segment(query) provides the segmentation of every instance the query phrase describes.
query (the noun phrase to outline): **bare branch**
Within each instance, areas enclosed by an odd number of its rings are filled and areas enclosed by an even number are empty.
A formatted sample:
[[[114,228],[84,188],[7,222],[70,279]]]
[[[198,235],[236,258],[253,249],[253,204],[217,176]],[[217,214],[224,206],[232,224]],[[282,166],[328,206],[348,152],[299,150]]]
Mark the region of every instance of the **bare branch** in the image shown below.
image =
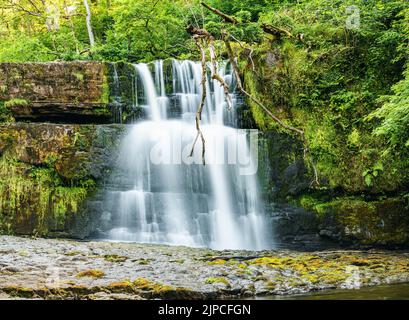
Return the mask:
[[[235,17],[231,16],[228,15],[215,8],[214,8],[203,2],[200,4],[209,10],[222,18],[223,18],[224,21],[229,23],[236,24],[238,23],[237,19]]]
[[[309,162],[314,172],[314,180],[312,181],[310,186],[319,186],[319,181],[318,172],[310,153],[308,142],[306,140],[304,131],[300,129],[287,124],[282,121],[269,110],[268,108],[252,95],[245,90],[242,83],[239,70],[230,42],[225,32],[222,36],[225,43],[230,63],[231,63],[236,80],[238,89],[253,102],[263,109],[265,113],[269,115],[275,122],[285,129],[292,131],[300,135],[304,145],[304,159]]]
[[[264,23],[261,26],[264,32],[275,36],[279,38],[284,34],[285,35],[289,38],[293,38],[293,36],[289,31],[282,28],[281,28]]]
[[[314,179],[311,184],[319,185],[318,172],[310,154],[309,145],[305,138],[305,134],[303,130],[292,126],[285,123],[271,112],[265,105],[244,89],[241,79],[238,65],[229,40],[231,36],[222,28],[221,36],[223,41],[224,41],[236,81],[238,90],[242,93],[254,103],[263,109],[264,112],[279,125],[285,129],[297,133],[301,138],[304,145],[304,159],[310,163],[314,172]],[[287,30],[266,24],[264,24],[260,27],[267,33],[280,37],[284,34],[289,38],[293,38],[293,35]],[[202,2],[201,4],[207,9],[223,18],[225,22],[236,24],[237,20],[233,17],[229,16],[218,10]],[[209,34],[209,39],[212,39],[211,44],[214,39],[205,29],[200,29],[200,34],[208,36]],[[188,31],[193,32],[195,28],[189,26]],[[253,69],[254,71],[254,64],[252,59]],[[250,56],[251,58],[252,51],[251,50]],[[303,36],[299,39],[302,40]]]
[[[189,25],[186,29],[186,30],[190,35],[194,37],[195,36],[204,37],[208,39],[214,39],[212,35],[206,30],[204,29],[197,28],[191,25]]]
[[[244,47],[240,40],[239,40],[231,34],[229,36],[237,43],[239,44],[242,49],[246,49],[250,51],[249,56],[250,61],[252,65],[252,68],[253,72],[256,72],[255,67],[254,61],[253,60],[252,55],[254,51],[255,50],[251,47]]]
[[[283,122],[259,101],[245,90],[242,84],[241,80],[238,66],[235,58],[233,52],[232,48],[229,41],[226,37],[223,36],[226,47],[230,62],[232,66],[235,76],[238,88],[242,93],[259,106],[276,122],[281,126],[286,129],[297,133],[304,137],[304,131],[289,125]]]
[[[202,45],[200,36],[194,36],[195,43],[201,53],[202,78],[201,84],[202,88],[202,93],[200,103],[198,109],[196,113],[196,126],[197,134],[191,149],[190,157],[194,156],[193,155],[195,146],[198,139],[200,136],[202,143],[202,162],[204,166],[206,164],[205,159],[205,141],[203,133],[202,133],[200,125],[202,113],[205,104],[206,96],[206,83],[207,79],[206,72],[206,54],[205,50]]]
[[[232,110],[233,104],[232,99],[230,95],[230,89],[229,87],[224,80],[218,73],[217,63],[217,59],[215,51],[214,44],[213,40],[210,40],[209,44],[210,56],[212,68],[212,79],[213,79],[219,82],[221,87],[223,87],[224,93],[225,93],[225,97],[228,108],[228,110]]]

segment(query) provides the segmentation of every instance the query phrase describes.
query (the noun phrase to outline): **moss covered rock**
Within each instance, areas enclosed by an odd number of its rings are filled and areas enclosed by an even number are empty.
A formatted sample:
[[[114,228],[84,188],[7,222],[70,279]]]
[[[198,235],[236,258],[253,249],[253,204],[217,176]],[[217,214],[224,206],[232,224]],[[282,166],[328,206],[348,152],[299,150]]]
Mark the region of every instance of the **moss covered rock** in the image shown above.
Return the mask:
[[[302,196],[299,200],[300,205],[309,210],[316,212],[319,219],[319,233],[323,236],[338,241],[349,243],[355,243],[367,245],[394,246],[407,246],[409,243],[409,202],[407,198],[403,196],[400,197],[382,198],[367,200],[361,197],[340,197],[333,199],[328,199],[310,196]]]
[[[89,225],[90,214],[87,210],[88,199],[94,194],[98,184],[109,171],[123,130],[122,126],[68,125],[14,123],[0,126],[0,232],[5,233],[28,234],[42,235],[59,234],[78,236],[84,236]]]
[[[107,63],[92,61],[75,61],[73,62],[20,63],[0,63],[0,102],[4,110],[0,110],[0,120],[6,116],[6,111],[12,114],[16,120],[43,121],[50,121],[62,123],[98,123],[121,122],[132,114],[135,103],[135,69],[131,64],[123,63]]]
[[[312,223],[307,229],[316,230],[322,236],[339,242],[369,245],[409,245],[409,213],[407,197],[409,182],[409,160],[391,152],[386,152],[386,142],[373,134],[374,127],[365,118],[376,106],[376,97],[388,92],[388,86],[364,92],[359,81],[349,80],[347,87],[342,90],[327,79],[328,71],[324,72],[326,64],[332,64],[331,57],[326,57],[317,61],[301,47],[290,40],[266,43],[252,56],[257,72],[253,72],[253,66],[244,59],[246,53],[242,52],[242,69],[246,89],[285,123],[304,130],[309,149],[309,154],[317,169],[320,183],[319,187],[310,185],[314,178],[311,162],[306,160],[303,142],[299,136],[278,126],[258,105],[248,100],[252,117],[263,134],[259,152],[259,175],[264,197],[269,203],[293,204],[315,214],[317,219],[307,219]],[[270,211],[280,228],[289,231],[284,234],[296,236],[293,225],[300,225],[306,214],[292,214],[293,209],[285,209],[285,215],[277,215],[273,205]]]

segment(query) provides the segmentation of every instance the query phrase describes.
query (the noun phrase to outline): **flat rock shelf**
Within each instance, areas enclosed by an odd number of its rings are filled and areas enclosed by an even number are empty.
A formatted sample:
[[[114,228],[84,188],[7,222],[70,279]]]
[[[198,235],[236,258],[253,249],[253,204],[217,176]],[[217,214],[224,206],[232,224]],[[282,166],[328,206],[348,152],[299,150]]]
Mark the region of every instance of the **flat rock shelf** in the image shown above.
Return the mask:
[[[246,298],[244,297],[298,294],[327,289],[355,289],[367,286],[386,284],[409,282],[409,252],[367,251],[343,251],[339,250],[307,252],[285,250],[271,251],[218,251],[202,248],[192,248],[161,245],[109,242],[81,242],[69,240],[38,239],[9,236],[0,236],[0,298],[55,299],[201,299]]]

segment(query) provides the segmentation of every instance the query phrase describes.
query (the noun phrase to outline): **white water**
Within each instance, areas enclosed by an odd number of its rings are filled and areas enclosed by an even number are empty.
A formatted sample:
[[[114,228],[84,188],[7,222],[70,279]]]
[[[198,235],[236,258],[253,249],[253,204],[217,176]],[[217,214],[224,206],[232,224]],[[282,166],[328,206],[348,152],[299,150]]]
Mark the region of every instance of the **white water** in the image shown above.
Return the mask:
[[[174,245],[203,246],[219,249],[253,249],[257,250],[271,248],[271,229],[262,209],[262,203],[258,195],[256,175],[241,175],[241,165],[237,162],[250,159],[248,138],[245,132],[226,126],[225,123],[233,123],[235,119],[235,110],[228,111],[223,90],[218,83],[212,82],[208,74],[206,103],[203,113],[202,130],[206,140],[206,166],[202,166],[201,157],[202,146],[199,138],[196,146],[194,157],[190,158],[189,155],[196,133],[194,118],[201,96],[201,67],[199,63],[188,61],[173,61],[171,81],[166,77],[162,60],[153,64],[152,73],[147,64],[134,65],[143,90],[145,106],[150,119],[134,124],[122,143],[118,166],[121,173],[112,178],[113,190],[108,193],[104,205],[111,218],[108,236],[111,240],[170,244]],[[168,116],[171,103],[171,97],[179,106],[179,116],[172,119]],[[227,83],[232,83],[232,76],[223,64],[219,69],[220,75],[224,77]],[[166,82],[173,87],[173,92],[166,92]],[[232,93],[233,103],[236,97]]]

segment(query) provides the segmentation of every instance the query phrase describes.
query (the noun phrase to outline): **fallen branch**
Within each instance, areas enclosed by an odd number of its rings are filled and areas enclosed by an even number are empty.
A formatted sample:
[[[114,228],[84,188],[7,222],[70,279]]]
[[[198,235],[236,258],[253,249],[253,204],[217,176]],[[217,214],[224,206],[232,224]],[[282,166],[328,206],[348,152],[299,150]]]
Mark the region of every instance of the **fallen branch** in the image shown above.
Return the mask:
[[[215,14],[219,16],[226,22],[234,24],[237,24],[238,22],[236,18],[232,16],[230,16],[226,14],[215,8],[214,8],[203,2],[201,2],[202,7],[203,6]]]
[[[212,78],[220,82],[223,87],[228,101],[231,99],[229,92],[229,88],[222,78],[218,75],[216,57],[214,46],[214,38],[206,29],[200,29],[190,26],[186,30],[193,36],[202,56],[202,70],[203,74],[202,83],[202,99],[196,115],[196,128],[198,132],[190,154],[192,156],[194,151],[194,147],[200,135],[203,145],[202,158],[204,163],[204,159],[205,141],[202,133],[200,127],[201,114],[203,110],[205,98],[205,94],[206,68],[206,57],[205,50],[198,40],[201,38],[207,40],[209,47],[213,73]],[[236,81],[238,90],[254,103],[263,109],[266,114],[284,129],[297,133],[301,138],[304,145],[304,159],[309,162],[314,172],[314,179],[310,185],[319,185],[318,172],[310,154],[309,146],[303,130],[292,126],[285,123],[271,112],[265,105],[252,95],[245,90],[241,80],[238,64],[229,40],[230,36],[222,28],[221,37],[226,47],[228,55]],[[279,37],[283,34],[290,38],[294,36],[287,30],[266,24],[261,26],[265,32]],[[225,22],[236,24],[237,20],[233,17],[229,16],[217,9],[210,6],[201,1],[202,6],[223,18]],[[233,37],[237,42],[241,45],[239,41]],[[251,58],[253,66],[254,71],[254,64]],[[252,52],[251,50],[250,57]]]
[[[224,91],[225,95],[226,102],[228,107],[228,111],[232,109],[233,105],[232,99],[230,95],[230,89],[229,87],[224,80],[218,73],[217,68],[217,60],[214,45],[214,41],[211,39],[209,42],[209,46],[210,56],[212,68],[212,79],[213,79],[219,82]]]
[[[287,30],[274,26],[264,23],[261,26],[262,30],[266,33],[273,35],[279,38],[284,34],[285,35],[289,38],[293,38],[293,35]]]
[[[206,83],[207,79],[206,70],[206,50],[202,44],[207,44],[209,50],[212,69],[212,79],[220,83],[223,88],[228,109],[232,109],[233,103],[230,93],[230,88],[219,74],[217,68],[217,59],[214,44],[214,38],[207,30],[194,27],[191,25],[185,30],[192,35],[196,45],[201,53],[202,76],[202,80],[201,84],[202,88],[202,94],[200,103],[196,115],[196,126],[197,134],[190,153],[190,157],[192,157],[198,139],[200,136],[202,143],[202,161],[205,166],[205,139],[200,127],[201,117],[206,99]]]
[[[239,70],[230,42],[225,34],[223,38],[226,47],[230,62],[232,66],[236,81],[238,90],[246,96],[252,101],[259,106],[276,122],[281,126],[286,129],[295,132],[304,137],[304,131],[287,124],[282,121],[276,116],[257,99],[252,95],[245,90],[242,83]]]
[[[203,37],[209,39],[214,39],[213,37],[207,30],[203,29],[197,28],[191,25],[189,25],[186,29],[186,30],[192,37],[196,36]]]
[[[194,36],[195,43],[201,53],[202,78],[201,84],[202,88],[202,92],[200,104],[196,113],[196,126],[197,134],[191,149],[190,156],[191,158],[193,155],[195,146],[198,139],[200,136],[202,143],[202,162],[204,166],[206,164],[205,159],[205,139],[200,127],[201,117],[205,102],[206,98],[206,54],[205,50],[202,45],[200,36]]]
[[[245,90],[242,83],[239,70],[233,50],[230,43],[228,35],[224,32],[222,34],[222,38],[225,44],[230,62],[233,69],[234,74],[236,81],[238,90],[242,93],[257,105],[262,108],[264,112],[268,115],[278,124],[282,127],[287,130],[292,131],[300,135],[304,145],[304,159],[309,162],[314,172],[314,180],[312,181],[310,186],[316,185],[317,186],[319,185],[319,181],[318,172],[309,152],[309,145],[305,137],[304,131],[300,129],[287,124],[282,121],[276,116],[262,103],[252,95]]]

